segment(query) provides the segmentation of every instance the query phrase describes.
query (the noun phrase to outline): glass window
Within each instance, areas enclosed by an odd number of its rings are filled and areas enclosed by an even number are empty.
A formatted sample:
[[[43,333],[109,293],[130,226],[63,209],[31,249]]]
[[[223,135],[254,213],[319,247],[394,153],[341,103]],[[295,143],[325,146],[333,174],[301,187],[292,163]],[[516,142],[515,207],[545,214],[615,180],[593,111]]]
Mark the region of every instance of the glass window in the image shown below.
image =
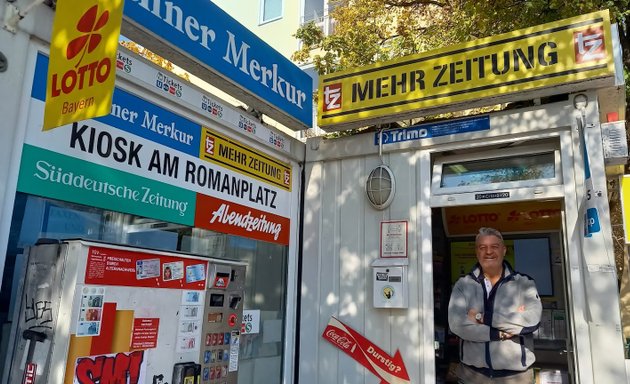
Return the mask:
[[[480,160],[446,163],[442,164],[442,176],[440,187],[448,188],[508,182],[531,180],[552,179],[556,178],[555,165],[555,155],[553,151],[546,153],[540,153],[515,157],[508,157]]]
[[[306,23],[310,21],[314,21],[316,23],[320,22],[323,17],[324,5],[324,0],[304,0],[304,6],[303,23]]]
[[[276,244],[259,241],[112,211],[18,193],[15,202],[0,296],[0,322],[5,336],[11,328],[12,312],[18,299],[15,293],[25,267],[23,253],[25,248],[34,244],[39,238],[95,240],[171,251],[180,251],[213,257],[248,262],[243,310],[260,311],[259,334],[242,334],[240,343],[239,384],[253,384],[259,382],[256,378],[265,377],[265,383],[282,383],[282,357],[284,341],[284,322],[286,307],[286,295],[288,247]],[[4,362],[9,337],[2,337],[0,359]],[[5,367],[0,363],[0,377]]]
[[[265,22],[280,18],[282,15],[282,0],[262,0],[262,7],[261,5],[262,15],[261,22]]]

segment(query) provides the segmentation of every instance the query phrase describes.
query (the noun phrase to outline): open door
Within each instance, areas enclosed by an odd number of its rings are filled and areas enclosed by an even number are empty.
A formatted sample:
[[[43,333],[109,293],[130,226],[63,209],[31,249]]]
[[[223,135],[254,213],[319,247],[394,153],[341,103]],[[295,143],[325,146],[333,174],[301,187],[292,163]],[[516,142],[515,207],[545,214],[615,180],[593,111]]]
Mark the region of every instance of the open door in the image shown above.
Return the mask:
[[[545,378],[546,382],[573,383],[572,362],[567,352],[572,350],[570,337],[566,282],[563,235],[561,229],[549,230],[547,220],[560,221],[560,201],[550,202],[524,202],[501,204],[436,208],[432,209],[434,318],[436,354],[435,358],[436,383],[457,383],[453,371],[459,361],[459,338],[448,330],[447,310],[452,286],[459,277],[469,272],[476,263],[475,250],[475,233],[469,233],[477,225],[461,223],[463,218],[484,215],[508,216],[515,213],[522,215],[549,208],[536,208],[541,205],[556,206],[557,217],[543,218],[540,223],[540,230],[519,231],[517,226],[502,231],[507,249],[506,259],[517,271],[534,277],[543,305],[543,314],[540,327],[534,337],[536,361],[533,367],[537,376]]]

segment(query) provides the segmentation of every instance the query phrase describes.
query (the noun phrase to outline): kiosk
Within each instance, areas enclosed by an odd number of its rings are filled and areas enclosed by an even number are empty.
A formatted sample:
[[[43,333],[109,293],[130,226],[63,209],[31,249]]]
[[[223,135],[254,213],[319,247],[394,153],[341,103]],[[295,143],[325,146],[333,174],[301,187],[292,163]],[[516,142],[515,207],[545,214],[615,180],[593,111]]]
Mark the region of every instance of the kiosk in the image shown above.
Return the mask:
[[[453,369],[458,363],[458,339],[448,330],[447,310],[452,284],[475,264],[474,240],[479,227],[494,227],[503,232],[508,250],[506,257],[517,269],[535,277],[545,311],[535,342],[537,383],[627,383],[619,305],[619,296],[607,197],[607,174],[615,177],[616,165],[627,161],[622,70],[613,63],[620,53],[615,29],[607,24],[608,12],[601,12],[362,68],[328,75],[320,79],[320,90],[339,97],[322,98],[318,110],[320,123],[330,130],[341,130],[369,122],[383,124],[423,114],[463,110],[473,106],[504,102],[493,112],[448,119],[380,130],[332,140],[310,139],[307,143],[305,210],[304,270],[318,273],[303,273],[300,339],[300,384],[375,382],[402,383],[455,383]],[[408,306],[376,306],[379,282],[373,276],[373,264],[381,265],[379,224],[391,221],[408,221],[407,283]],[[384,165],[390,169],[395,190],[390,206],[380,209],[369,202],[364,187],[372,170]],[[351,338],[347,349],[331,343],[321,332],[331,317],[362,338]],[[589,31],[597,31],[599,50],[587,60],[581,43]],[[538,48],[538,64],[513,66]],[[488,57],[486,72],[470,71],[482,57]],[[425,81],[412,90],[407,81],[421,72]],[[606,71],[570,77],[598,66]],[[609,128],[615,125],[623,128],[610,135]]]

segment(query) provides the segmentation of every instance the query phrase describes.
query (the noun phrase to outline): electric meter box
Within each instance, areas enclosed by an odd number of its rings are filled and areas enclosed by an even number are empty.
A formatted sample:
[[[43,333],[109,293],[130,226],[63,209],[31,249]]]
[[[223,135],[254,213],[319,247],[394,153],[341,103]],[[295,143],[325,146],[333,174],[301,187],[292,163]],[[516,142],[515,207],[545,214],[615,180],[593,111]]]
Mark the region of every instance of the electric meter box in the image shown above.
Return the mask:
[[[376,308],[408,308],[408,282],[407,278],[408,268],[408,258],[379,258],[372,262],[373,274],[373,306]]]

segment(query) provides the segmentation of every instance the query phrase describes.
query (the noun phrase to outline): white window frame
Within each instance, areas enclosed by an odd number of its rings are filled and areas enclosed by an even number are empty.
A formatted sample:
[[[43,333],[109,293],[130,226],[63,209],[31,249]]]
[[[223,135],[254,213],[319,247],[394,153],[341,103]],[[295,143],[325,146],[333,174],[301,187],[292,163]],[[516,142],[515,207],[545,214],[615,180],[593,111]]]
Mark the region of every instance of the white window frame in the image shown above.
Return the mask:
[[[259,5],[259,25],[261,25],[269,23],[283,18],[284,14],[284,0],[260,0]],[[265,3],[269,1],[279,1],[280,5],[280,14],[277,16],[272,18],[266,19],[264,18],[265,14]]]
[[[442,195],[475,192],[486,190],[492,191],[519,188],[527,188],[544,186],[561,185],[562,181],[561,159],[560,150],[557,145],[550,143],[546,144],[537,144],[515,148],[500,149],[485,151],[481,148],[473,154],[464,154],[449,156],[438,157],[434,163],[432,176],[431,187],[432,195]],[[444,165],[460,162],[496,159],[517,157],[523,155],[529,155],[542,154],[545,153],[554,153],[554,178],[527,180],[493,183],[489,184],[485,187],[480,185],[472,185],[453,187],[442,187],[441,184]]]

